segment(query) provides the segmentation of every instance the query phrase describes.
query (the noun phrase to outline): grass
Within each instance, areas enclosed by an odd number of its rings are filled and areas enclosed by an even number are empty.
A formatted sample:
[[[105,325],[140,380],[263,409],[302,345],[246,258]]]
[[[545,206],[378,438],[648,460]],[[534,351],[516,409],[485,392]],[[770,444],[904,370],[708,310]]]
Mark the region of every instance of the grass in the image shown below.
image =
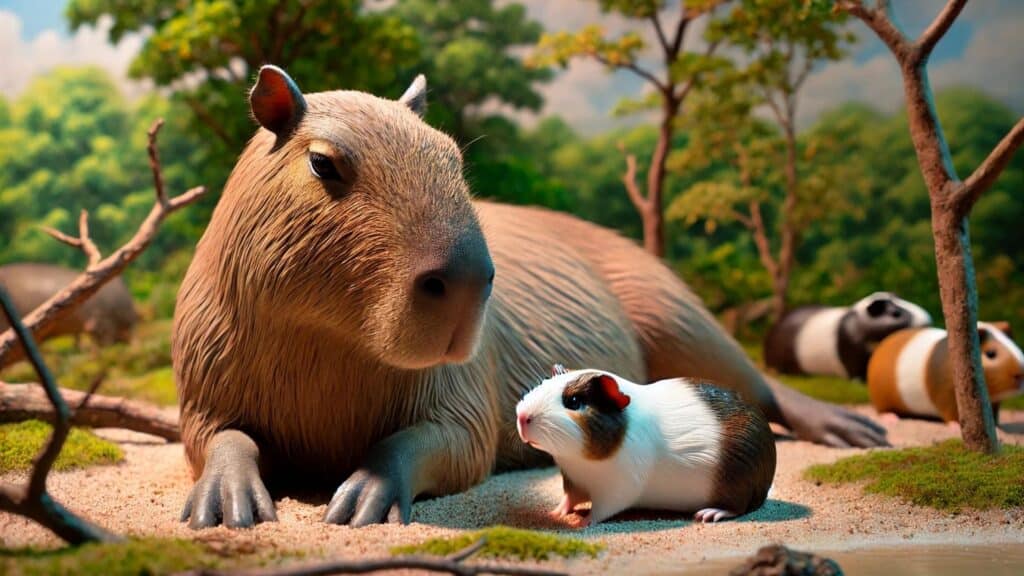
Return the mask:
[[[580,556],[596,557],[605,547],[599,543],[591,543],[578,539],[558,536],[544,533],[501,526],[495,526],[482,530],[455,537],[431,539],[419,544],[392,548],[391,553],[397,555],[423,554],[443,556],[465,549],[482,538],[486,538],[486,545],[474,556],[519,560],[546,560],[554,556],[569,558]]]
[[[128,344],[118,344],[95,350],[86,336],[82,336],[82,351],[74,347],[74,339],[68,336],[55,338],[44,343],[42,347],[45,360],[57,378],[59,386],[85,391],[99,374],[106,372],[106,378],[100,389],[100,393],[142,400],[165,406],[174,405],[177,400],[170,359],[170,338],[171,320],[140,324],[136,329],[132,342]],[[31,366],[26,362],[20,362],[4,371],[3,376],[5,380],[13,382],[35,382],[37,378]]]
[[[24,548],[12,549],[0,548],[0,574],[39,576],[78,574],[85,575],[108,576],[163,575],[203,568],[228,569],[270,565],[276,566],[288,560],[304,557],[302,553],[283,551],[276,549],[259,549],[250,542],[233,542],[229,540],[208,540],[202,542],[178,539],[143,538],[108,544],[87,544],[82,546],[53,549]]]
[[[49,436],[51,429],[49,424],[36,420],[0,425],[0,473],[30,469],[33,459]],[[73,428],[70,433],[59,456],[54,464],[54,470],[65,470],[120,462],[123,458],[123,451],[115,444],[102,439],[85,429]]]
[[[964,508],[984,509],[999,508],[1012,508],[1024,506],[1024,447],[1004,445],[999,455],[988,455],[967,451],[960,440],[950,440],[933,446],[891,450],[881,450],[842,459],[834,463],[809,467],[804,474],[806,479],[819,483],[865,482],[864,492],[894,496],[917,505],[931,507],[946,511],[958,512]]]

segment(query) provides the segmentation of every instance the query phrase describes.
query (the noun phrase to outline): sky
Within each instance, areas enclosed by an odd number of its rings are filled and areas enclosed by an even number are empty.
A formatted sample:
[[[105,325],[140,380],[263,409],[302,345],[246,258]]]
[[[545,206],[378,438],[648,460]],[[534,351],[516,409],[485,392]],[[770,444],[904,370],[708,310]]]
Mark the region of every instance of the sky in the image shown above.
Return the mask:
[[[59,0],[0,0],[0,94],[15,98],[35,76],[61,64],[95,64],[109,71],[130,98],[144,92],[149,86],[126,79],[127,67],[145,40],[141,35],[127,35],[116,47],[106,40],[105,22],[70,33],[62,15],[63,3]],[[1024,114],[1024,51],[1019,43],[1024,32],[1024,0],[973,0],[934,51],[929,69],[932,86],[937,89],[953,85],[972,85]],[[852,22],[852,29],[860,39],[847,60],[820,66],[810,75],[798,106],[800,126],[808,126],[822,112],[848,100],[865,101],[889,113],[902,105],[902,90],[897,67],[884,46],[859,22]],[[612,117],[611,111],[621,98],[641,95],[645,89],[643,82],[628,72],[609,73],[596,63],[577,60],[540,89],[547,103],[540,115],[559,114],[583,134],[595,134],[629,121]],[[655,36],[648,27],[603,14],[594,0],[518,0],[550,31],[573,30],[590,23],[601,23],[612,34],[632,30],[642,33],[651,46]],[[899,24],[912,36],[920,32],[940,10],[946,0],[892,0]],[[685,47],[691,50],[701,50],[700,26],[691,27]],[[667,8],[662,16],[667,23],[677,13],[678,8]],[[530,114],[518,116],[527,123],[536,119]]]

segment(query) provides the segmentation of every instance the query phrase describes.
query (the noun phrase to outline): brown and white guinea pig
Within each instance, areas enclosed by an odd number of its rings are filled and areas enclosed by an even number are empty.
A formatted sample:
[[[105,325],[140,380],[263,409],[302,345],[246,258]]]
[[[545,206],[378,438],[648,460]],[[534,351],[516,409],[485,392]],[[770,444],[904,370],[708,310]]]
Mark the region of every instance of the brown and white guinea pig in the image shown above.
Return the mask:
[[[764,503],[773,480],[776,463],[774,439],[765,416],[756,408],[741,401],[735,393],[711,385],[679,378],[640,385],[608,372],[592,369],[568,371],[556,364],[551,377],[527,393],[516,407],[518,433],[524,442],[551,455],[562,472],[565,494],[562,503],[552,512],[557,516],[569,515],[580,503],[591,501],[591,511],[583,526],[595,524],[629,508],[639,508],[695,512],[695,521],[714,522],[751,512]]]
[[[946,331],[938,328],[925,328],[899,331],[884,339],[870,359],[867,382],[872,403],[880,413],[894,413],[898,415],[940,418],[947,422],[958,422],[958,415],[951,362],[949,357]],[[981,345],[982,364],[990,398],[993,404],[1024,392],[1024,353],[1011,339],[1009,325],[1003,322],[978,322],[978,328]]]
[[[801,306],[790,310],[767,332],[764,343],[765,364],[781,373],[837,376],[845,378],[865,379],[869,360],[874,347],[887,336],[901,329],[929,326],[933,320],[924,309],[889,292],[876,292],[847,307]]]

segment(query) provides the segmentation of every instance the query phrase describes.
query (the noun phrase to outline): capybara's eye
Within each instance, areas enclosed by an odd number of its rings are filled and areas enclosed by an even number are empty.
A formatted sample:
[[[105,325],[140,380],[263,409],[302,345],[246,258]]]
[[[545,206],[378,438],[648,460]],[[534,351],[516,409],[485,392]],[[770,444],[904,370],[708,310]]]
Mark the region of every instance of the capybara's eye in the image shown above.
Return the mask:
[[[341,180],[341,177],[330,157],[320,153],[311,151],[309,154],[309,163],[310,169],[314,176],[322,180]]]

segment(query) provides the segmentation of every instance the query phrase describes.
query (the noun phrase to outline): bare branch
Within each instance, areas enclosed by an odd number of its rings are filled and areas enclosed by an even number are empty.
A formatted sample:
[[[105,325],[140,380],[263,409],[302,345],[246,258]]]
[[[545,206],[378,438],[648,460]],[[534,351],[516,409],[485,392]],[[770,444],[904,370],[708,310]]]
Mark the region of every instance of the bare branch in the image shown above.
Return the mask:
[[[632,202],[637,209],[642,212],[647,208],[648,201],[641,193],[636,181],[637,169],[636,158],[634,154],[627,153],[623,143],[619,142],[617,146],[620,151],[625,157],[627,168],[621,179]]]
[[[995,181],[1012,158],[1016,150],[1024,141],[1024,118],[1021,118],[1004,137],[988,156],[965,181],[963,186],[953,199],[954,205],[965,214],[970,210],[979,198]]]
[[[157,136],[164,123],[163,119],[159,117],[152,125],[147,134],[148,138],[147,145],[147,149],[150,167],[153,175],[155,192],[159,203],[166,208],[167,204],[167,198],[165,194],[161,168],[156,145]]]
[[[159,160],[155,153],[155,137],[161,121],[157,121],[150,131],[151,165],[153,169],[157,200],[149,213],[132,238],[123,246],[106,258],[90,264],[89,268],[67,286],[26,316],[24,323],[33,334],[43,336],[65,314],[95,293],[105,283],[122,272],[124,268],[144,251],[153,240],[162,221],[171,213],[195,201],[207,191],[202,186],[191,189],[176,197],[168,199],[163,194]],[[12,328],[0,334],[0,367],[4,362],[19,340]],[[97,255],[98,251],[88,238],[87,215],[80,218],[80,238],[76,240],[82,243],[82,249]],[[75,240],[58,233],[54,236],[62,241]],[[76,241],[67,242],[77,246]]]
[[[657,10],[656,10],[651,14],[650,19],[656,32],[657,37],[665,55],[667,61],[672,61],[673,59],[674,53],[671,46],[668,41],[663,30]]]
[[[906,36],[899,30],[888,15],[888,2],[879,2],[875,9],[866,8],[861,0],[841,0],[836,2],[835,8],[848,13],[862,20],[887,46],[901,64],[905,65],[911,57],[913,48]]]
[[[83,209],[80,214],[79,223],[79,237],[75,238],[67,235],[53,228],[44,226],[40,228],[52,237],[61,242],[80,249],[86,256],[88,261],[87,268],[91,268],[100,262],[102,256],[98,248],[92,240],[89,233],[88,216],[88,211]]]
[[[751,201],[749,207],[753,229],[753,235],[760,259],[763,265],[774,283],[779,274],[779,267],[772,253],[769,241],[767,237],[767,232],[760,209],[760,203],[756,201]]]
[[[467,547],[446,556],[445,559],[452,562],[462,562],[479,551],[486,545],[487,541],[486,537],[482,537],[474,543]]]
[[[174,410],[165,409],[143,402],[99,394],[61,388],[59,393],[73,410],[71,420],[74,425],[98,428],[121,428],[160,437],[170,442],[180,442],[179,418]],[[30,384],[0,383],[0,423],[20,422],[33,419],[50,421],[54,418],[52,406],[42,389]],[[99,384],[99,378],[93,384]]]
[[[944,8],[914,44],[914,56],[918,63],[927,61],[936,44],[940,41],[956,19],[966,4],[968,0],[949,0]]]
[[[89,541],[110,541],[118,539],[114,535],[77,517],[53,499],[46,491],[46,480],[54,462],[59,454],[70,430],[70,410],[60,393],[29,331],[22,322],[6,291],[0,288],[0,304],[12,330],[20,340],[40,380],[54,413],[51,436],[34,460],[28,483],[24,489],[5,483],[0,485],[0,509],[33,519],[70,543],[77,544]]]
[[[610,68],[626,69],[631,71],[654,85],[661,93],[666,93],[670,88],[660,80],[652,73],[633,62],[614,63],[605,57],[597,53],[591,54],[597,61]]]
[[[448,557],[397,556],[399,557],[356,561],[330,561],[290,567],[266,568],[232,571],[224,571],[209,569],[188,572],[186,576],[323,576],[333,574],[360,574],[385,571],[414,570],[452,574],[459,576],[474,576],[484,574],[519,576],[561,576],[565,573],[543,569],[510,565],[481,564],[469,565]]]
[[[684,6],[681,11],[680,18],[677,24],[676,31],[671,46],[671,52],[674,54],[678,54],[682,47],[688,25],[692,20]]]

